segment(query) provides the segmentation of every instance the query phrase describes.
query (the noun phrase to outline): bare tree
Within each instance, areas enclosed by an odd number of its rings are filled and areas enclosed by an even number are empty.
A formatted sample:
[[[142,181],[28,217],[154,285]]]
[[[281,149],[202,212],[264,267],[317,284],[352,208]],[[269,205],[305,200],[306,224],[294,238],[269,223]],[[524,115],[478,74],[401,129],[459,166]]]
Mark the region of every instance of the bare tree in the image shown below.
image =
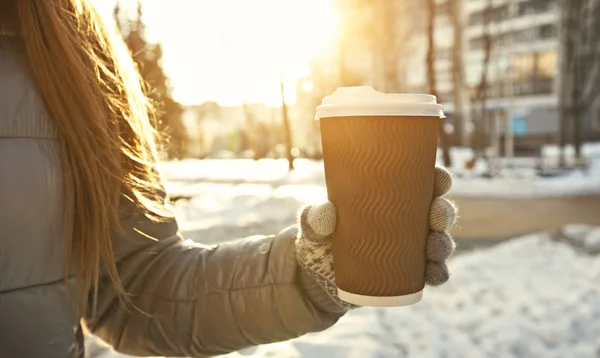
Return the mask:
[[[571,72],[572,78],[572,84],[570,101],[571,105],[570,113],[573,123],[573,139],[575,150],[575,157],[580,159],[581,153],[581,111],[582,107],[581,88],[582,80],[581,76],[583,63],[582,54],[584,44],[583,41],[583,31],[579,24],[578,15],[583,14],[584,10],[584,0],[570,0],[572,9],[568,10],[571,13],[569,22],[573,25],[569,26],[576,31],[569,37],[580,35],[574,41],[575,46],[577,46],[576,52],[572,64]]]
[[[582,56],[583,68],[586,73],[582,94],[583,99],[586,105],[590,106],[600,95],[600,46],[597,40],[597,35],[600,31],[600,0],[586,0],[587,5],[582,14],[584,29],[582,32],[582,49],[583,51]]]
[[[122,35],[140,74],[145,84],[144,88],[147,95],[156,109],[153,123],[158,132],[159,146],[161,153],[171,159],[180,158],[186,155],[186,147],[188,140],[185,127],[182,120],[183,109],[182,105],[175,101],[172,96],[172,89],[169,84],[169,79],[162,67],[163,50],[161,44],[151,44],[146,39],[146,29],[143,19],[143,11],[142,2],[138,0],[136,18],[121,17],[120,3],[118,1],[113,10],[113,16],[118,28]]]
[[[435,30],[436,4],[436,0],[428,0],[427,5],[427,29],[428,47],[426,59],[427,78],[428,82],[429,93],[437,97],[435,65],[435,38],[434,40]],[[440,119],[440,146],[442,150],[443,158],[443,162],[446,167],[448,167],[452,165],[449,149],[449,139],[445,129],[445,121]]]
[[[374,33],[368,37],[373,58],[373,71],[379,74],[377,82],[381,90],[387,92],[401,92],[406,86],[405,71],[409,56],[404,55],[411,52],[413,35],[420,30],[417,25],[419,21],[410,21],[405,14],[410,14],[411,19],[419,19],[423,14],[423,6],[416,0],[377,0],[370,2],[372,24]]]
[[[488,71],[490,62],[492,45],[492,38],[490,32],[491,13],[493,4],[491,0],[487,0],[486,6],[483,11],[483,32],[482,39],[484,55],[482,65],[481,76],[476,93],[476,100],[479,106],[480,112],[475,124],[475,128],[473,136],[472,144],[475,155],[475,159],[480,155],[484,156],[485,151],[488,145],[488,136],[487,132],[488,124],[487,98],[488,90]]]
[[[465,123],[466,115],[464,107],[465,95],[465,68],[463,58],[464,51],[463,46],[463,31],[464,27],[463,20],[463,0],[450,0],[450,17],[454,33],[454,41],[452,51],[452,77],[453,83],[454,123],[456,130],[460,137],[458,138],[462,146],[466,144],[466,133]]]
[[[435,59],[435,27],[436,5],[436,0],[427,0],[427,36],[428,46],[426,58],[427,79],[429,91],[432,95],[437,95],[436,84]]]
[[[373,37],[372,32],[374,24],[370,16],[371,12],[371,2],[367,0],[335,0],[335,4],[340,14],[340,27],[339,36],[337,44],[337,56],[339,77],[338,82],[338,86],[349,86],[362,85],[366,77],[366,73],[357,73],[354,68],[350,68],[349,61],[355,54],[355,49],[360,48],[366,51],[370,51],[370,44],[369,39]]]
[[[282,115],[283,123],[284,137],[286,152],[286,157],[288,161],[288,168],[290,171],[294,169],[294,159],[292,155],[292,149],[291,128],[289,120],[288,113],[287,105],[285,101],[285,92],[283,80],[283,75],[280,78],[280,86],[282,105]]]
[[[376,70],[381,71],[381,77],[380,89],[386,92],[399,92],[399,75],[398,71],[399,53],[399,40],[397,36],[399,33],[399,27],[397,21],[398,16],[397,12],[398,10],[397,1],[389,0],[378,0],[372,2],[375,17],[379,20],[375,22],[376,30],[379,34],[371,39],[372,45],[372,56],[380,61],[376,66]]]
[[[452,47],[452,79],[454,110],[454,125],[459,136],[459,142],[464,146],[466,142],[465,113],[464,105],[465,97],[465,67],[463,59],[464,52],[463,45],[463,32],[464,28],[463,17],[463,0],[450,0],[450,19],[454,33],[454,43]]]
[[[569,124],[573,122],[569,119],[571,114],[568,107],[570,102],[570,90],[573,85],[572,83],[573,79],[570,75],[573,64],[574,52],[573,33],[573,19],[572,8],[567,2],[570,0],[560,0],[559,4],[560,8],[560,39],[561,43],[560,62],[561,84],[560,82],[559,97],[560,114],[559,123],[559,167],[565,167],[565,155],[564,151],[568,140],[568,130]]]
[[[600,47],[597,41],[597,34],[600,29],[600,0],[559,0],[561,19],[561,76],[560,97],[561,131],[559,135],[559,144],[561,148],[561,165],[564,165],[564,147],[567,141],[568,134],[568,128],[572,128],[572,135],[576,159],[581,159],[581,148],[584,140],[582,122],[584,115],[591,115],[590,110],[600,94]]]

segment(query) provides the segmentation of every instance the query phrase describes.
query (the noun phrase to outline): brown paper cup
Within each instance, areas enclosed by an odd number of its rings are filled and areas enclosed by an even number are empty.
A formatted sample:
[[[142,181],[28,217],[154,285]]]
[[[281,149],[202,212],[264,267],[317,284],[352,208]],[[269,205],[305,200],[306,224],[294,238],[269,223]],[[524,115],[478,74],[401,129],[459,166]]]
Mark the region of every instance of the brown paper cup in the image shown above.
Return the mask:
[[[398,115],[393,113],[410,113],[416,102],[422,107],[440,109],[439,105],[431,106],[415,101],[392,106],[371,100],[370,105],[379,108],[367,110],[368,105],[358,111],[356,102],[352,101],[353,110],[332,110],[331,105],[325,112],[322,105],[320,119],[326,180],[329,199],[336,205],[338,217],[336,229],[332,236],[335,274],[339,297],[344,301],[363,306],[400,306],[420,302],[424,285],[425,259],[425,246],[429,231],[428,218],[433,192],[436,153],[439,128],[440,112],[424,111],[408,115]],[[381,106],[386,107],[387,114],[382,113]],[[370,112],[379,113],[375,115],[362,114]],[[406,100],[420,97],[402,97]],[[353,115],[329,115],[346,113]]]

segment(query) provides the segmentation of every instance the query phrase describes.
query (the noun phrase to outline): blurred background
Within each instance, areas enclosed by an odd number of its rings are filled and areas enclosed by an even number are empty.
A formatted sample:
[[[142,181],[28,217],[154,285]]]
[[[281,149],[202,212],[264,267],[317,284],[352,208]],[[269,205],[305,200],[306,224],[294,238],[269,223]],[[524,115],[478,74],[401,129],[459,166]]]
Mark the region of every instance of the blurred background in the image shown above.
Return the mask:
[[[454,276],[444,287],[426,290],[424,301],[412,307],[382,310],[368,308],[354,311],[325,333],[236,353],[229,357],[600,357],[600,259],[600,62],[600,0],[171,0],[91,0],[107,22],[119,28],[148,86],[148,95],[160,105],[161,169],[185,237],[210,244],[255,234],[272,234],[294,222],[295,212],[302,203],[326,198],[318,122],[313,118],[322,98],[341,86],[369,85],[383,92],[413,92],[435,94],[448,115],[440,127],[439,164],[450,168],[456,179],[450,197],[460,206],[460,219],[452,233],[459,245],[457,254],[449,263]],[[91,339],[88,348],[96,356],[119,356]]]

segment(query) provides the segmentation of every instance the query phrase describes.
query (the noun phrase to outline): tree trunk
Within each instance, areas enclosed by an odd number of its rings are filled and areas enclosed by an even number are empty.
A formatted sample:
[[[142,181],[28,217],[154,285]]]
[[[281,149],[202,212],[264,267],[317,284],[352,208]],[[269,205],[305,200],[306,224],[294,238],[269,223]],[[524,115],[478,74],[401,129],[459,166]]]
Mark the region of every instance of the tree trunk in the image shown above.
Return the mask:
[[[381,47],[377,55],[382,56],[383,68],[383,91],[390,93],[395,93],[399,92],[399,81],[398,70],[399,58],[397,22],[397,1],[391,0],[378,0],[377,4],[380,15],[380,38]]]
[[[488,120],[487,105],[488,70],[491,54],[491,37],[489,32],[490,14],[492,7],[492,0],[488,0],[484,11],[483,28],[483,39],[484,55],[480,82],[478,86],[476,95],[479,103],[480,111],[479,117],[475,123],[475,126],[473,142],[473,147],[475,154],[475,159],[480,156],[484,156],[484,155],[489,143],[487,130],[489,126]]]
[[[572,119],[572,107],[571,103],[572,97],[572,90],[574,83],[572,70],[574,63],[574,46],[573,42],[574,32],[572,17],[572,8],[571,0],[559,0],[560,27],[561,43],[560,83],[559,96],[560,105],[559,132],[559,167],[563,168],[566,166],[565,157],[565,148],[569,139],[569,125]]]
[[[450,0],[451,14],[450,13],[454,34],[454,42],[452,50],[452,69],[453,91],[454,113],[453,113],[456,138],[463,147],[466,143],[465,119],[466,119],[464,107],[465,93],[464,89],[465,75],[463,60],[463,23],[462,19],[463,9],[463,0]]]
[[[435,42],[434,37],[436,9],[436,0],[428,0],[427,13],[427,23],[428,45],[428,49],[426,59],[427,76],[428,80],[429,93],[437,97],[436,85],[435,60]],[[442,119],[440,123],[439,135],[440,139],[440,146],[442,150],[444,166],[449,167],[452,165],[449,149],[449,139],[445,129],[445,121]]]
[[[558,139],[559,153],[559,157],[558,162],[559,168],[565,168],[566,164],[565,159],[565,149],[567,141],[567,120],[568,112],[565,107],[567,105],[560,103],[559,122],[559,134]]]
[[[581,159],[582,134],[581,116],[582,110],[582,92],[581,88],[585,82],[583,75],[584,58],[587,50],[586,32],[583,28],[587,19],[586,13],[587,0],[568,0],[567,5],[568,19],[567,34],[573,48],[573,56],[570,75],[572,79],[570,91],[571,96],[569,105],[571,122],[573,122],[573,144],[575,152],[575,160]]]
[[[581,61],[576,61],[573,71],[574,86],[572,90],[571,107],[571,116],[573,123],[573,142],[575,154],[575,159],[579,160],[581,157],[582,137],[581,98],[581,91],[579,85],[581,83]],[[576,60],[580,60],[581,54],[577,54]],[[580,48],[578,52],[582,52]]]
[[[583,125],[583,115],[590,114],[590,110],[600,94],[600,69],[599,65],[600,59],[600,48],[597,43],[597,34],[600,29],[600,2],[596,0],[559,0],[559,12],[561,16],[561,84],[560,88],[561,122],[559,140],[561,148],[561,157],[564,158],[563,149],[569,138],[568,131],[572,129],[572,137],[576,160],[580,160],[586,130]]]
[[[290,171],[294,169],[294,159],[292,155],[291,127],[289,122],[287,106],[285,100],[285,94],[284,90],[283,77],[280,77],[280,86],[282,101],[282,113],[284,132],[284,137],[286,152],[286,157],[288,161],[288,168]]]

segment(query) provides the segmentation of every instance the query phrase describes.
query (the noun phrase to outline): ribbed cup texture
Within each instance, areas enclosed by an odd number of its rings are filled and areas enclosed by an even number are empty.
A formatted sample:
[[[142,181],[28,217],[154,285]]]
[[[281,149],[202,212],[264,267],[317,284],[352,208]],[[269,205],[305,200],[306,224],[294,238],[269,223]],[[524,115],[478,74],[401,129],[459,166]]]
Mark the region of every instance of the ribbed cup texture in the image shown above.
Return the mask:
[[[321,119],[321,126],[325,171],[329,200],[335,204],[338,214],[336,230],[332,236],[336,284],[344,291],[367,296],[399,296],[418,292],[424,288],[425,256],[426,240],[429,232],[428,217],[433,193],[436,152],[440,119],[436,117],[338,117]]]

